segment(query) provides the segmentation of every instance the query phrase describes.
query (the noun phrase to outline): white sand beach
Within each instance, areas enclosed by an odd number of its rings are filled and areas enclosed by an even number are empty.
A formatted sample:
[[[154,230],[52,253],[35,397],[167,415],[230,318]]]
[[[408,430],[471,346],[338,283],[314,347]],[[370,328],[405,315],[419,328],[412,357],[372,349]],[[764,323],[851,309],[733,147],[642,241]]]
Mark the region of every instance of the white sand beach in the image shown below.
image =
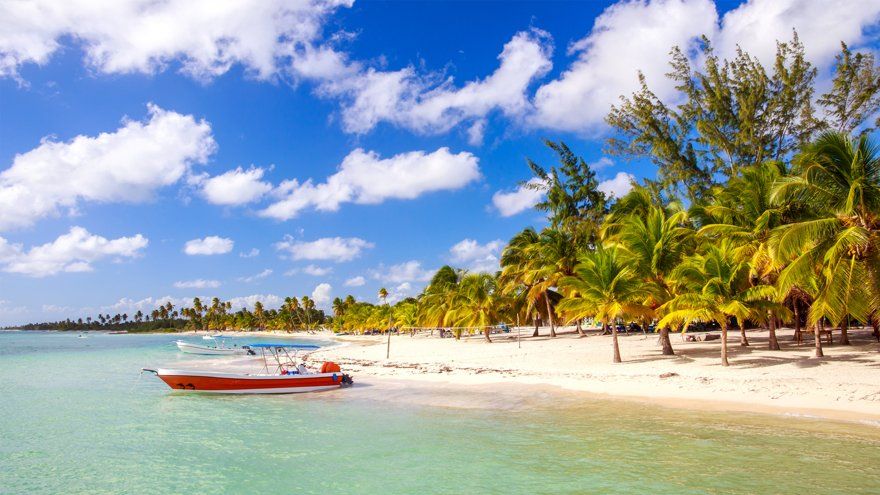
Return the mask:
[[[568,328],[551,340],[545,327],[541,337],[531,338],[531,329],[523,329],[521,341],[517,343],[517,333],[494,335],[492,343],[486,343],[481,336],[464,337],[460,340],[424,335],[391,335],[391,359],[386,359],[386,340],[384,336],[341,336],[336,339],[344,344],[314,353],[310,360],[336,360],[361,383],[386,379],[415,380],[461,386],[493,384],[543,384],[563,389],[620,398],[658,402],[669,406],[713,410],[749,411],[811,416],[866,422],[880,426],[880,346],[867,329],[850,329],[851,346],[825,345],[825,358],[813,358],[812,339],[799,346],[791,340],[792,330],[778,330],[782,351],[767,351],[767,331],[749,330],[750,347],[740,347],[738,335],[730,335],[731,366],[726,368],[719,365],[720,341],[686,342],[677,335],[671,336],[676,356],[662,356],[656,335],[639,333],[621,334],[620,341],[623,364],[612,364],[611,337],[592,332],[583,339]]]

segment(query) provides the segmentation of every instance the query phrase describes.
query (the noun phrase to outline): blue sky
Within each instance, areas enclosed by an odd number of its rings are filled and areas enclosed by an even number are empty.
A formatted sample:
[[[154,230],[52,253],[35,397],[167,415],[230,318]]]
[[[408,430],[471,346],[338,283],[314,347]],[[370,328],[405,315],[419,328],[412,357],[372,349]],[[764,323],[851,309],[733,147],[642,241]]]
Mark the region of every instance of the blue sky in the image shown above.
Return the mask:
[[[635,90],[635,72],[641,69],[663,99],[675,95],[663,77],[669,49],[707,33],[723,54],[740,44],[766,62],[771,59],[776,39],[787,39],[796,27],[824,83],[841,39],[860,49],[877,50],[878,3],[833,8],[835,2],[754,0],[748,3],[675,0],[632,2],[460,2],[234,1],[223,7],[207,1],[154,3],[137,0],[129,2],[26,2],[0,5],[0,84],[0,324],[152,309],[157,302],[215,295],[248,306],[258,299],[273,307],[287,295],[311,295],[325,307],[329,298],[350,294],[372,301],[382,285],[398,297],[416,294],[432,270],[446,263],[477,270],[493,270],[503,242],[523,227],[542,224],[529,192],[516,193],[518,183],[529,178],[525,157],[547,164],[554,161],[541,139],[563,140],[596,167],[606,190],[622,195],[629,180],[655,174],[650,164],[621,162],[602,155],[603,117],[618,95]]]

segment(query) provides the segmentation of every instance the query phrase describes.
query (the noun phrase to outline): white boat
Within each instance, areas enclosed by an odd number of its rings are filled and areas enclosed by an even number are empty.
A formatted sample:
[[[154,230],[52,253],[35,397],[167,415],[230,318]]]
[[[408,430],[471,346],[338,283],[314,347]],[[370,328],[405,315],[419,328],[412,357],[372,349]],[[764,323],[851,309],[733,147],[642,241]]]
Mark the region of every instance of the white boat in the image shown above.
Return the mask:
[[[153,372],[170,387],[175,390],[191,392],[230,394],[277,394],[311,392],[335,389],[352,385],[352,378],[347,374],[342,373],[338,365],[332,362],[324,362],[319,371],[309,370],[302,361],[297,362],[296,351],[301,350],[315,350],[318,346],[305,344],[269,343],[252,344],[253,348],[259,350],[264,363],[262,369],[256,373],[248,373],[219,371],[142,368],[142,372]],[[288,352],[293,350],[293,356]]]
[[[185,353],[207,355],[254,355],[255,353],[251,350],[249,346],[237,346],[229,347],[222,341],[218,341],[212,337],[206,339],[215,341],[215,345],[208,345],[196,344],[179,340],[175,342],[179,350]]]

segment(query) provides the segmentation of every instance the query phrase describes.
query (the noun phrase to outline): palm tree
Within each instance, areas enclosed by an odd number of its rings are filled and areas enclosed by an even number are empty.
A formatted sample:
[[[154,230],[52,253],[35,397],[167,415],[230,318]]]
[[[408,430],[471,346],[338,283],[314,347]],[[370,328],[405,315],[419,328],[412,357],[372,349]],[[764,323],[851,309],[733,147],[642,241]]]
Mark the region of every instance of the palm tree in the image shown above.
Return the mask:
[[[652,312],[650,308],[643,304],[647,291],[635,271],[622,257],[619,248],[612,246],[606,248],[600,245],[595,251],[583,254],[574,270],[574,275],[563,277],[560,281],[560,289],[567,295],[559,304],[560,311],[568,316],[569,320],[594,317],[606,325],[611,325],[613,345],[613,362],[621,363],[616,321],[619,318],[651,316]]]
[[[451,320],[455,326],[481,328],[486,341],[491,343],[490,332],[492,327],[501,320],[499,312],[503,305],[503,296],[499,288],[495,276],[483,273],[466,274],[460,281],[455,299],[454,309],[451,310]]]
[[[534,322],[535,328],[533,336],[538,337],[538,320],[540,313],[537,306],[541,298],[534,298],[531,294],[533,283],[530,274],[530,258],[532,246],[538,243],[539,236],[533,228],[529,227],[515,235],[503,249],[500,262],[502,268],[499,279],[503,291],[510,297],[523,298],[525,302],[522,306],[524,321],[531,316]]]
[[[743,168],[740,176],[732,178],[724,188],[720,187],[711,204],[702,207],[703,212],[710,220],[698,231],[701,236],[716,240],[722,238],[730,239],[737,247],[737,256],[749,263],[751,277],[763,285],[775,285],[783,265],[771,256],[770,241],[772,231],[790,220],[798,213],[796,204],[790,202],[774,204],[772,200],[773,185],[788,173],[781,162],[765,162],[757,165]],[[769,350],[780,350],[776,334],[776,318],[782,314],[772,313],[759,318],[769,323]],[[741,330],[741,345],[748,346],[748,340],[743,326]],[[778,299],[785,299],[788,294],[782,293]]]
[[[841,325],[841,342],[849,345],[847,330],[849,318],[867,323],[880,305],[880,154],[877,146],[865,134],[853,140],[846,134],[829,132],[822,135],[797,158],[798,175],[781,179],[773,190],[773,198],[776,203],[797,202],[812,205],[817,211],[813,218],[779,227],[774,232],[775,255],[780,262],[789,263],[780,276],[780,288],[785,289],[811,284],[811,279],[818,278],[816,297],[808,312],[808,321],[815,325],[825,318]]]
[[[423,327],[446,327],[451,319],[450,315],[455,303],[454,299],[458,291],[461,274],[449,266],[442,266],[434,275],[419,300],[419,319]],[[460,332],[455,332],[456,339],[460,337]]]
[[[662,208],[655,206],[647,206],[644,215],[628,215],[619,220],[610,240],[622,250],[621,255],[633,266],[636,273],[645,282],[647,290],[645,304],[655,311],[675,296],[667,277],[693,247],[693,231],[689,225],[686,213],[681,211],[669,214]],[[669,327],[661,327],[659,331],[663,355],[675,355],[669,337]]]
[[[389,293],[388,292],[386,288],[382,287],[383,288],[380,288],[378,292],[378,296],[381,301],[383,305],[388,303],[386,301]]]
[[[782,306],[772,300],[776,293],[775,288],[768,285],[751,286],[749,278],[749,265],[737,256],[732,241],[724,239],[717,244],[707,244],[704,253],[695,255],[687,259],[673,271],[672,276],[678,294],[659,309],[665,315],[657,325],[662,328],[677,325],[686,326],[693,322],[717,322],[721,328],[721,359],[723,367],[729,365],[727,344],[728,320],[733,317],[741,328],[749,318]]]
[[[265,328],[265,313],[263,305],[259,300],[254,303],[254,309],[253,313],[257,323],[259,329],[262,330]]]

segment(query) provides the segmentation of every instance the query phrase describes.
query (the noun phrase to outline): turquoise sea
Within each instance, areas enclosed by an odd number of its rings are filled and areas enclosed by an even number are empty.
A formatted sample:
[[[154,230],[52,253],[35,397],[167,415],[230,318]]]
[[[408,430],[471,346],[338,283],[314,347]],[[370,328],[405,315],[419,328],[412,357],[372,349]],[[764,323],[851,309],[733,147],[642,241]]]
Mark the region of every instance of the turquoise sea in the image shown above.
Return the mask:
[[[177,363],[193,359],[176,351],[173,335],[116,335],[43,332],[0,332],[0,493],[176,494],[180,493],[379,494],[535,494],[556,493],[637,494],[880,493],[880,431],[874,426],[762,415],[694,411],[552,393],[512,393],[496,387],[456,391],[385,386],[355,375],[355,388],[316,394],[273,396],[206,396],[174,393],[155,377],[138,373],[142,366]]]

